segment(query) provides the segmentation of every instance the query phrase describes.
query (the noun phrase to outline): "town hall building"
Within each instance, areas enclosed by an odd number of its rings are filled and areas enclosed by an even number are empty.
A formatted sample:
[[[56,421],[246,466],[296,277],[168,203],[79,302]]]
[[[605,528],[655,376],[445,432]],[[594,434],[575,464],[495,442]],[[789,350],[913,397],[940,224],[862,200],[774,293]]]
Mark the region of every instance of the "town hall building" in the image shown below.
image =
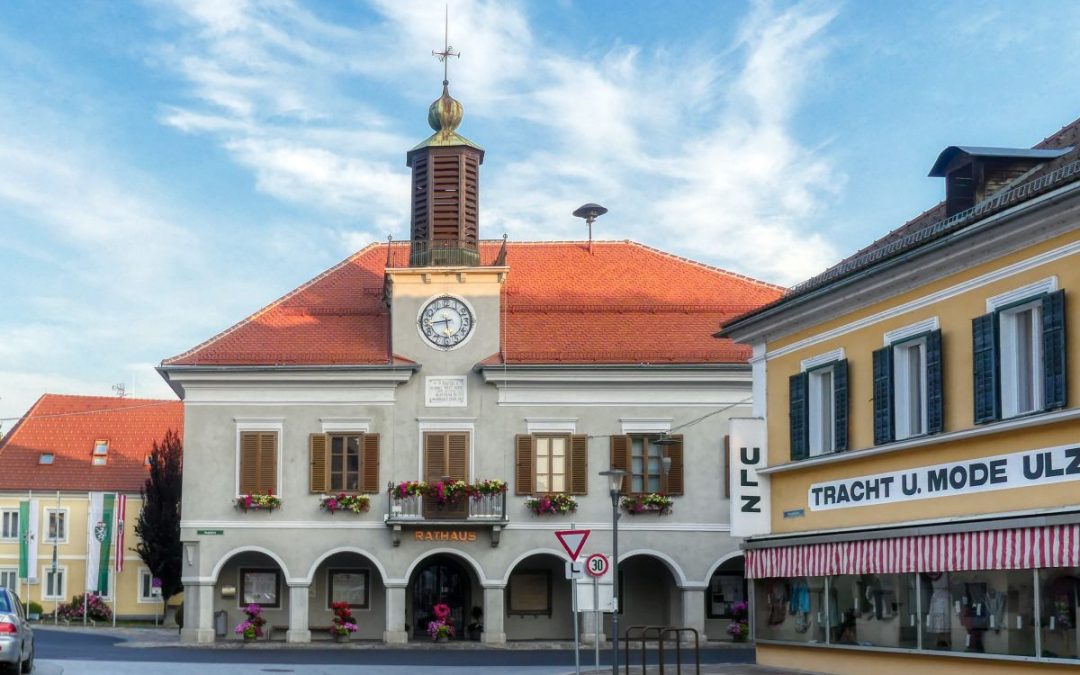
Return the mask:
[[[731,605],[745,599],[739,541],[730,535],[725,446],[728,418],[750,415],[750,348],[711,337],[723,322],[778,298],[783,289],[628,241],[518,242],[480,239],[479,181],[485,150],[457,133],[463,111],[445,85],[428,113],[434,134],[406,154],[412,178],[410,240],[371,245],[195,348],[163,361],[159,371],[184,401],[183,581],[185,586],[184,641],[237,639],[232,630],[248,604],[259,603],[271,638],[298,642],[327,637],[332,602],[348,602],[359,627],[356,637],[394,642],[424,639],[434,604],[447,603],[460,640],[572,639],[571,591],[556,530],[590,529],[584,552],[611,554],[613,505],[603,470],[624,469],[619,530],[619,623],[690,626],[711,638],[723,638]],[[583,634],[599,633],[586,619]]]

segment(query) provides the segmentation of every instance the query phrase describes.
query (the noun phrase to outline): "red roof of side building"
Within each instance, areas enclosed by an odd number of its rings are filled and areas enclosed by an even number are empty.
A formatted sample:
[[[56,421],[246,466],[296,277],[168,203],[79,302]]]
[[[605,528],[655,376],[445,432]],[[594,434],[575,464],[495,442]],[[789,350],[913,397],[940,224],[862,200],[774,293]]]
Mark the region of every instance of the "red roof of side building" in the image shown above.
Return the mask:
[[[561,364],[692,363],[742,363],[749,357],[749,347],[710,337],[722,322],[779,298],[783,288],[669,254],[634,242],[598,242],[589,253],[587,242],[524,242],[507,244],[506,264],[510,270],[503,290],[502,351],[484,363]],[[388,353],[389,313],[382,299],[388,257],[392,268],[408,264],[408,242],[389,244],[373,244],[227,330],[183,354],[163,361],[163,365],[370,365],[408,362]],[[482,265],[494,265],[503,242],[486,240],[479,245]]]
[[[181,401],[44,394],[0,442],[0,490],[87,491],[113,490],[138,493],[147,478],[146,460],[155,441],[159,442],[170,428],[183,437],[183,405]],[[95,444],[99,440],[108,441],[107,463],[103,466],[92,466],[91,459]],[[44,453],[53,453],[53,464],[40,464],[40,456]]]

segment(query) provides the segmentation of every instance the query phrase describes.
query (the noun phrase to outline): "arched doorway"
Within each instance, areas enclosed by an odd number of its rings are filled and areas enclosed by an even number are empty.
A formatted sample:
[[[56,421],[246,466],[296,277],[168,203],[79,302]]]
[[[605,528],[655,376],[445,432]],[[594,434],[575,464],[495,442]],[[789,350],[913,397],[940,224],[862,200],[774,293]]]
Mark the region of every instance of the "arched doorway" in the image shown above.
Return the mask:
[[[413,574],[409,584],[411,616],[410,629],[413,638],[425,638],[428,623],[435,618],[432,609],[435,604],[444,603],[450,607],[450,617],[456,632],[456,639],[468,639],[467,626],[473,622],[472,614],[474,605],[472,575],[458,559],[449,555],[436,555],[422,562]]]
[[[267,639],[284,640],[289,626],[289,591],[286,581],[287,575],[277,560],[267,553],[253,550],[245,550],[234,553],[218,564],[213,606],[215,637],[219,639],[234,640],[243,639],[232,629],[245,618],[245,609],[253,604],[259,605],[261,618],[265,621],[261,631]]]
[[[620,629],[624,630],[631,625],[653,625],[666,626],[679,624],[681,609],[681,597],[674,575],[662,559],[648,554],[636,554],[622,560],[619,565],[619,589]],[[605,632],[610,635],[610,618],[606,618]]]
[[[510,572],[504,598],[504,628],[508,640],[573,640],[572,593],[571,582],[565,578],[564,567],[565,559],[553,553],[537,553],[521,559]]]
[[[709,585],[705,592],[706,634],[714,637],[727,636],[727,629],[732,617],[732,607],[738,603],[748,602],[747,585],[744,572],[745,558],[741,555],[737,555],[725,560],[717,566],[709,580]]]

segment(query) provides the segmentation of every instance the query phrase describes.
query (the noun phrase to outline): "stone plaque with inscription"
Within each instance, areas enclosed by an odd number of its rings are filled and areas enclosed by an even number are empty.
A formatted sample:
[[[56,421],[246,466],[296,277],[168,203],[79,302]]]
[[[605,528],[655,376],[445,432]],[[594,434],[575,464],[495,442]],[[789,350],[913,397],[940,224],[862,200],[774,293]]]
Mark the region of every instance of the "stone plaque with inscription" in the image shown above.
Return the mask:
[[[425,380],[425,399],[427,407],[465,407],[467,403],[467,393],[466,376],[427,376]]]

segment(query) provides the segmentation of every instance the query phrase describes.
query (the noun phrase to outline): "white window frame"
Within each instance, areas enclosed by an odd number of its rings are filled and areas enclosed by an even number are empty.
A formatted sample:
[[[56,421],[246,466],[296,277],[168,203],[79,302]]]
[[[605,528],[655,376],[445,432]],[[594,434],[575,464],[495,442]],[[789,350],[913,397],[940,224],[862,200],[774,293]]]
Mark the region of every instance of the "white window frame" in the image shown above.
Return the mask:
[[[19,509],[4,508],[0,510],[0,541],[18,541],[20,523],[18,522],[20,518],[20,513]],[[16,525],[14,533],[9,536],[4,536],[2,528],[4,520],[9,513],[13,513],[15,516]]]
[[[829,364],[807,370],[808,378],[807,390],[808,408],[808,456],[812,457],[834,453],[836,448],[835,429],[835,391],[834,370]],[[828,377],[827,386],[824,380]],[[826,385],[828,390],[824,391]]]
[[[67,592],[68,578],[67,573],[68,569],[66,565],[57,565],[57,572],[60,576],[60,594],[49,594],[49,575],[52,574],[52,564],[41,567],[41,594],[42,600],[55,601],[66,601],[68,598]]]
[[[160,604],[162,598],[151,595],[148,596],[143,594],[143,580],[148,578],[151,584],[150,588],[152,588],[152,583],[153,577],[151,571],[146,567],[138,567],[138,578],[137,601],[140,604]]]
[[[275,495],[279,496],[284,493],[283,474],[283,437],[283,418],[233,418],[236,428],[234,454],[235,458],[234,477],[234,494],[236,498],[245,496],[239,491],[241,455],[241,441],[243,432],[269,432],[276,433],[277,437],[276,445],[277,451],[277,470]]]
[[[905,340],[892,345],[893,365],[892,377],[894,409],[894,436],[896,441],[927,434],[928,425],[927,338],[923,338]],[[918,359],[920,371],[918,386],[919,410],[913,411],[910,405],[913,393],[912,372],[912,356]]]
[[[70,509],[67,507],[44,507],[41,523],[42,531],[39,540],[42,544],[65,544],[69,542],[71,524],[70,515]],[[49,537],[49,517],[51,513],[59,513],[63,514],[63,537],[56,539]]]
[[[417,418],[418,423],[417,468],[417,480],[423,481],[425,477],[424,462],[424,438],[425,432],[466,432],[469,436],[468,459],[468,474],[471,480],[475,480],[475,449],[476,445],[475,424],[476,417],[466,418]]]
[[[18,573],[18,567],[0,567],[0,587],[6,587],[12,590],[17,590],[19,582]],[[9,575],[14,580],[15,585],[4,584],[4,577]]]
[[[1002,419],[1040,412],[1043,408],[1043,392],[1042,301],[1040,297],[1022,304],[998,310],[999,334],[999,364]],[[1029,379],[1031,408],[1020,410],[1020,387],[1022,362],[1020,358],[1019,329],[1021,324],[1020,315],[1030,312],[1030,333],[1031,339],[1030,350],[1027,354],[1030,361],[1027,375]]]

